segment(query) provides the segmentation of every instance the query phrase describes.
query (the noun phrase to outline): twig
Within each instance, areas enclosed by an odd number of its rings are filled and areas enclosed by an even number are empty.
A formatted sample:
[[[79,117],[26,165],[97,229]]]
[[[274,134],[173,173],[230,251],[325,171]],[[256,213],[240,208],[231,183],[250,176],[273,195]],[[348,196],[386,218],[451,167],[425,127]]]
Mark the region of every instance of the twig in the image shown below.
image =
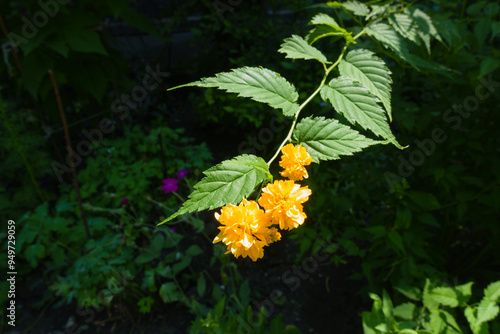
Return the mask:
[[[16,45],[12,45],[13,54],[18,68],[21,75],[24,74],[24,70],[20,62],[19,57],[17,51],[17,47]],[[0,13],[0,26],[6,37],[8,38],[8,31],[5,25],[2,17]]]
[[[89,239],[91,238],[89,228],[86,220],[82,202],[81,197],[76,171],[73,158],[70,136],[65,115],[63,108],[61,99],[56,81],[52,70],[48,70],[54,89],[56,97],[58,107],[61,119],[63,124],[65,135],[66,142],[68,151],[70,164],[73,176],[73,181],[79,205],[80,213],[84,224],[87,237]]]

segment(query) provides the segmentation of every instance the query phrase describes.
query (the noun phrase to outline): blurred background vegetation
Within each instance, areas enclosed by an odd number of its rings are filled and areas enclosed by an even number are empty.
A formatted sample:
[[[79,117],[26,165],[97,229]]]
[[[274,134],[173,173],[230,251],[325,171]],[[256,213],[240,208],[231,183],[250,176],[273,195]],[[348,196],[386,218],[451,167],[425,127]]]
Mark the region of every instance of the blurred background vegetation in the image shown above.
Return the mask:
[[[155,225],[177,209],[205,169],[248,148],[268,160],[288,130],[278,132],[264,145],[258,144],[260,130],[287,124],[267,106],[211,89],[187,89],[166,93],[167,88],[242,66],[264,66],[278,72],[296,85],[302,99],[314,91],[324,69],[312,62],[289,62],[276,52],[285,37],[308,34],[307,22],[318,12],[327,12],[348,28],[363,17],[313,0],[176,1],[61,1],[7,0],[0,3],[3,63],[0,67],[0,205],[2,253],[7,253],[7,220],[16,221],[16,333],[363,333],[404,333],[403,329],[438,321],[421,309],[412,309],[432,287],[456,287],[472,281],[474,285],[455,289],[473,298],[453,305],[442,303],[442,321],[450,325],[449,313],[457,322],[435,333],[470,333],[466,308],[476,308],[488,283],[500,280],[500,138],[498,134],[500,85],[500,6],[494,1],[419,0],[412,5],[431,17],[436,31],[431,40],[410,31],[396,31],[405,38],[409,52],[423,60],[416,65],[402,60],[368,38],[359,43],[383,56],[393,75],[393,130],[399,142],[410,147],[402,152],[391,146],[373,147],[353,157],[312,166],[306,184],[313,190],[304,226],[284,234],[282,242],[269,247],[264,258],[255,263],[225,255],[225,246],[211,244],[218,227],[212,212],[189,215],[160,228]],[[162,179],[179,178],[176,194],[161,191]],[[333,111],[317,99],[307,112],[324,115]],[[332,40],[319,45],[326,54],[338,54],[341,44]],[[367,1],[373,10],[389,3],[407,6],[405,1]],[[500,325],[492,317],[489,327],[476,330],[500,334]],[[424,148],[438,128],[446,139]],[[70,138],[76,175],[73,179],[65,129]],[[8,284],[0,284],[0,301],[7,302]],[[58,86],[66,127],[56,100],[54,81]],[[380,310],[391,302],[398,306],[390,316]],[[371,330],[369,323],[380,321],[389,325]],[[0,261],[1,272],[7,272],[6,261]],[[4,315],[1,327],[11,330]],[[183,169],[189,172],[184,178],[176,175]],[[385,320],[373,319],[383,313]]]

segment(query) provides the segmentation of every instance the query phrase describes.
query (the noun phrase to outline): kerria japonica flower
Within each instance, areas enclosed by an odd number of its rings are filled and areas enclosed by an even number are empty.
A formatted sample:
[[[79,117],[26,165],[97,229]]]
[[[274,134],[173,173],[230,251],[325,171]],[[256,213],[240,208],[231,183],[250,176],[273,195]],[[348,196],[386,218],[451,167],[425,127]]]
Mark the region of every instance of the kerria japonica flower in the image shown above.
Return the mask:
[[[302,204],[308,200],[312,192],[308,187],[301,187],[293,181],[288,180],[282,181],[276,181],[262,189],[262,194],[258,202],[265,210],[266,214],[269,214],[271,219],[271,224],[278,224],[280,229],[289,230],[303,224],[306,217],[307,217],[303,210]]]
[[[227,253],[232,253],[237,259],[240,255],[244,258],[248,256],[254,261],[263,257],[264,253],[263,248],[271,243],[281,239],[281,235],[276,228],[270,228],[271,224],[269,217],[258,205],[255,201],[249,201],[244,198],[238,206],[229,204],[221,209],[221,213],[215,213],[215,217],[223,226],[218,227],[220,231],[213,241],[215,243],[222,241],[227,247]]]
[[[285,169],[285,170],[279,173],[284,177],[287,177],[291,180],[303,180],[303,178],[308,178],[308,172],[304,166],[311,164],[313,160],[311,156],[300,143],[299,146],[295,146],[292,144],[288,144],[281,149],[282,155],[279,165]]]
[[[177,179],[179,179],[183,178],[188,174],[188,170],[187,169],[183,169],[179,171],[178,171],[177,175]]]
[[[178,180],[174,178],[168,178],[163,180],[163,184],[161,188],[166,194],[173,192],[178,190]]]

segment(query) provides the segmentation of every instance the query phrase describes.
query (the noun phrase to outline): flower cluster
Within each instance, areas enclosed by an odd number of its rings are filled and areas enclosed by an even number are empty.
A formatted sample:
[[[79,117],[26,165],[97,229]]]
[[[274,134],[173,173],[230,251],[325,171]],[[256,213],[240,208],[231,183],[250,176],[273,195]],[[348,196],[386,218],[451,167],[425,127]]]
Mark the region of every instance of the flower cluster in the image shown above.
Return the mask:
[[[312,159],[304,147],[290,144],[282,148],[283,157],[279,165],[286,169],[280,174],[292,180],[277,180],[263,188],[261,197],[256,202],[243,199],[238,206],[230,204],[222,208],[221,213],[215,213],[215,218],[223,225],[219,227],[220,232],[212,242],[216,243],[221,241],[227,245],[227,250],[237,258],[240,256],[245,257],[249,256],[254,261],[264,256],[263,247],[281,239],[281,235],[275,225],[284,230],[290,230],[303,224],[306,217],[302,204],[307,201],[312,192],[308,187],[302,187],[293,181],[309,177],[304,166],[311,163]]]

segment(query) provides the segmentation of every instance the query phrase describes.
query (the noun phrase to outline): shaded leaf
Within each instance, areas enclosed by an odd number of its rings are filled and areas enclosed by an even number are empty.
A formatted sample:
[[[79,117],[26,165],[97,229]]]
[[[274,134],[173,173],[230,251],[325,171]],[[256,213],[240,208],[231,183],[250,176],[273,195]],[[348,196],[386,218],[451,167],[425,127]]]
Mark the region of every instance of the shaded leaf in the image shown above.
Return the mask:
[[[391,85],[392,81],[391,76],[391,72],[387,67],[384,61],[376,56],[373,52],[365,49],[352,50],[347,54],[346,59],[341,61],[339,65],[340,74],[355,79],[364,85],[371,93],[379,98],[382,102],[387,111],[390,120],[392,120],[391,95]]]
[[[397,147],[399,144],[395,140],[388,123],[384,111],[377,103],[377,98],[372,94],[359,82],[347,77],[341,76],[332,80],[327,86],[323,86],[320,93],[324,101],[329,100],[336,111],[342,114],[353,124],[359,123],[364,129],[368,129],[377,135],[392,141]]]

